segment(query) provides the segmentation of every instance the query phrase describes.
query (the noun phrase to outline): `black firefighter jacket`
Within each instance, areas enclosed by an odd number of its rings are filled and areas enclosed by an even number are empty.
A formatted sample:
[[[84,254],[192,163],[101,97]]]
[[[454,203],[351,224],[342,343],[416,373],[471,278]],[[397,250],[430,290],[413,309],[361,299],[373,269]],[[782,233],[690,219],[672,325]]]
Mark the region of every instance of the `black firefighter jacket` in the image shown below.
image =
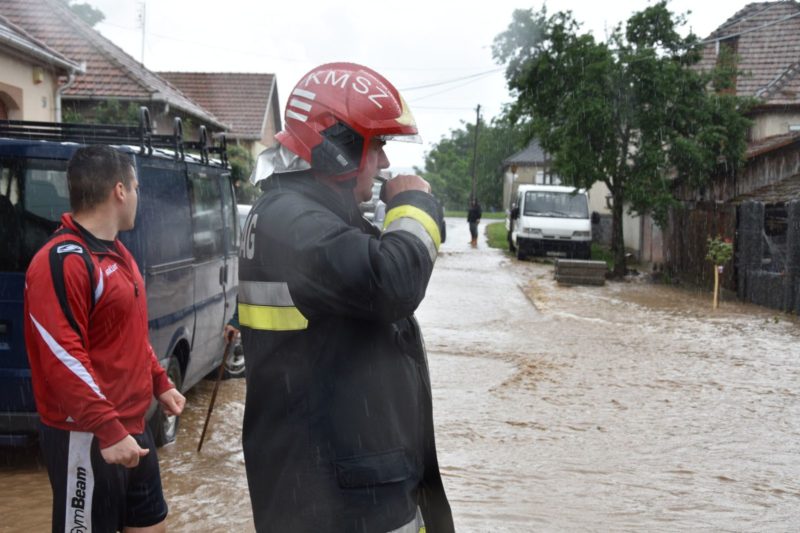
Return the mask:
[[[397,195],[387,206],[386,229],[382,235],[361,216],[349,190],[338,192],[306,174],[272,177],[247,219],[240,254],[239,318],[247,361],[247,392],[243,431],[243,448],[256,529],[260,532],[387,532],[411,521],[419,505],[429,533],[454,531],[451,513],[440,476],[435,447],[429,375],[422,335],[412,314],[423,299],[437,253],[443,220],[433,196],[410,190]]]

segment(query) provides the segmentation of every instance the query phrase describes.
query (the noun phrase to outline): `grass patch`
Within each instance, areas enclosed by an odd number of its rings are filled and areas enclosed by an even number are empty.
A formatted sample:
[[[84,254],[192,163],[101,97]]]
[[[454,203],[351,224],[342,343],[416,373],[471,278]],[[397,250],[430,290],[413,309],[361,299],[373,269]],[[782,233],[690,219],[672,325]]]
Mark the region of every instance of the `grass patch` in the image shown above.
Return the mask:
[[[506,217],[505,212],[484,212],[482,215],[482,219],[493,219],[504,220]],[[445,217],[462,218],[466,220],[467,216],[467,211],[455,211],[445,210]]]
[[[507,232],[504,222],[495,222],[487,225],[485,229],[488,245],[493,248],[497,248],[506,250],[508,249]]]
[[[614,264],[614,259],[611,251],[609,247],[595,243],[592,243],[591,248],[591,260],[603,261],[607,263],[609,270],[613,270]]]

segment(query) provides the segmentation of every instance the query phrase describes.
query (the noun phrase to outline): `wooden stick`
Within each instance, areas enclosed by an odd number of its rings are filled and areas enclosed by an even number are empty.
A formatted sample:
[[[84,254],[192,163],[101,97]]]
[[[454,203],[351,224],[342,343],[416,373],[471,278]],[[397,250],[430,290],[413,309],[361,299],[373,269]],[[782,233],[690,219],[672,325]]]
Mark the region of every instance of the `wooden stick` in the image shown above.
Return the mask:
[[[222,363],[219,368],[218,372],[204,424],[197,450],[198,454],[201,450],[206,432],[214,406],[220,382],[223,374],[234,335],[232,331],[228,338],[225,346]]]
[[[714,265],[714,295],[713,308],[716,309],[719,307],[719,269],[718,265]]]

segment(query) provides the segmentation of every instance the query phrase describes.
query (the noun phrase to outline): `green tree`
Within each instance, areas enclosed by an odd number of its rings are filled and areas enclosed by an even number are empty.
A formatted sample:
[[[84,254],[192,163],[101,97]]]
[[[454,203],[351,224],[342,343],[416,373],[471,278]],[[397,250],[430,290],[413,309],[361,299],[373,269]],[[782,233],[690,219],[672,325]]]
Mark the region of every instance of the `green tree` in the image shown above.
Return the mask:
[[[231,168],[231,174],[236,191],[237,203],[246,204],[252,204],[258,197],[260,193],[259,189],[248,182],[254,165],[254,160],[251,154],[247,149],[240,145],[234,144],[228,144],[227,149],[228,162]]]
[[[140,104],[135,102],[123,103],[115,99],[101,100],[94,106],[89,114],[85,114],[78,110],[74,105],[65,104],[63,118],[63,122],[74,123],[115,124],[139,124]]]
[[[731,76],[701,72],[695,66],[700,59],[700,46],[694,34],[682,38],[677,30],[686,20],[670,12],[663,0],[629,17],[624,30],[618,24],[606,43],[596,41],[590,33],[583,33],[570,12],[560,12],[548,17],[546,10],[516,10],[507,30],[496,37],[493,49],[495,59],[507,64],[506,79],[516,100],[510,111],[511,120],[523,118],[531,121],[532,131],[552,157],[552,168],[569,185],[585,188],[600,180],[606,184],[613,198],[612,249],[616,275],[624,274],[623,205],[627,204],[631,213],[650,213],[661,227],[666,223],[668,210],[675,202],[672,191],[677,182],[700,186],[716,173],[741,166],[746,145],[745,135],[750,122],[742,115],[749,103],[723,91],[708,90]]]
[[[423,175],[431,184],[433,192],[440,198],[448,209],[466,209],[472,190],[472,170],[473,152],[477,154],[475,158],[476,194],[484,210],[501,209],[503,184],[502,161],[523,146],[527,138],[526,128],[519,125],[512,125],[507,119],[499,118],[487,124],[482,118],[478,130],[478,145],[476,153],[474,147],[475,124],[463,124],[462,128],[451,130],[450,137],[441,139],[426,155]]]
[[[93,27],[97,24],[105,19],[104,13],[99,9],[94,7],[88,3],[77,3],[73,0],[64,0],[66,3],[74,13],[90,26]]]

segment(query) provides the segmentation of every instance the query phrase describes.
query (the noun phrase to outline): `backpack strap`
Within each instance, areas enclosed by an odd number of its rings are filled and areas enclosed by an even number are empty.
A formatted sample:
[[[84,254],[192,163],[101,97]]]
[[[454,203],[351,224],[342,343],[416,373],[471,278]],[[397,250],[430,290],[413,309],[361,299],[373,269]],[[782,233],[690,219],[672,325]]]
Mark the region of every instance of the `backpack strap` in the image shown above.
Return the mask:
[[[49,257],[50,270],[53,284],[59,304],[71,327],[82,339],[85,347],[87,342],[83,338],[68,301],[66,288],[64,280],[63,265],[66,258],[71,255],[76,255],[82,258],[86,266],[89,282],[89,296],[90,306],[89,315],[91,316],[102,288],[102,278],[95,289],[94,282],[94,275],[95,269],[90,253],[84,244],[78,240],[69,239],[58,242],[51,247]],[[72,235],[79,237],[77,233],[67,228],[62,228],[54,233],[51,239],[64,235]]]

